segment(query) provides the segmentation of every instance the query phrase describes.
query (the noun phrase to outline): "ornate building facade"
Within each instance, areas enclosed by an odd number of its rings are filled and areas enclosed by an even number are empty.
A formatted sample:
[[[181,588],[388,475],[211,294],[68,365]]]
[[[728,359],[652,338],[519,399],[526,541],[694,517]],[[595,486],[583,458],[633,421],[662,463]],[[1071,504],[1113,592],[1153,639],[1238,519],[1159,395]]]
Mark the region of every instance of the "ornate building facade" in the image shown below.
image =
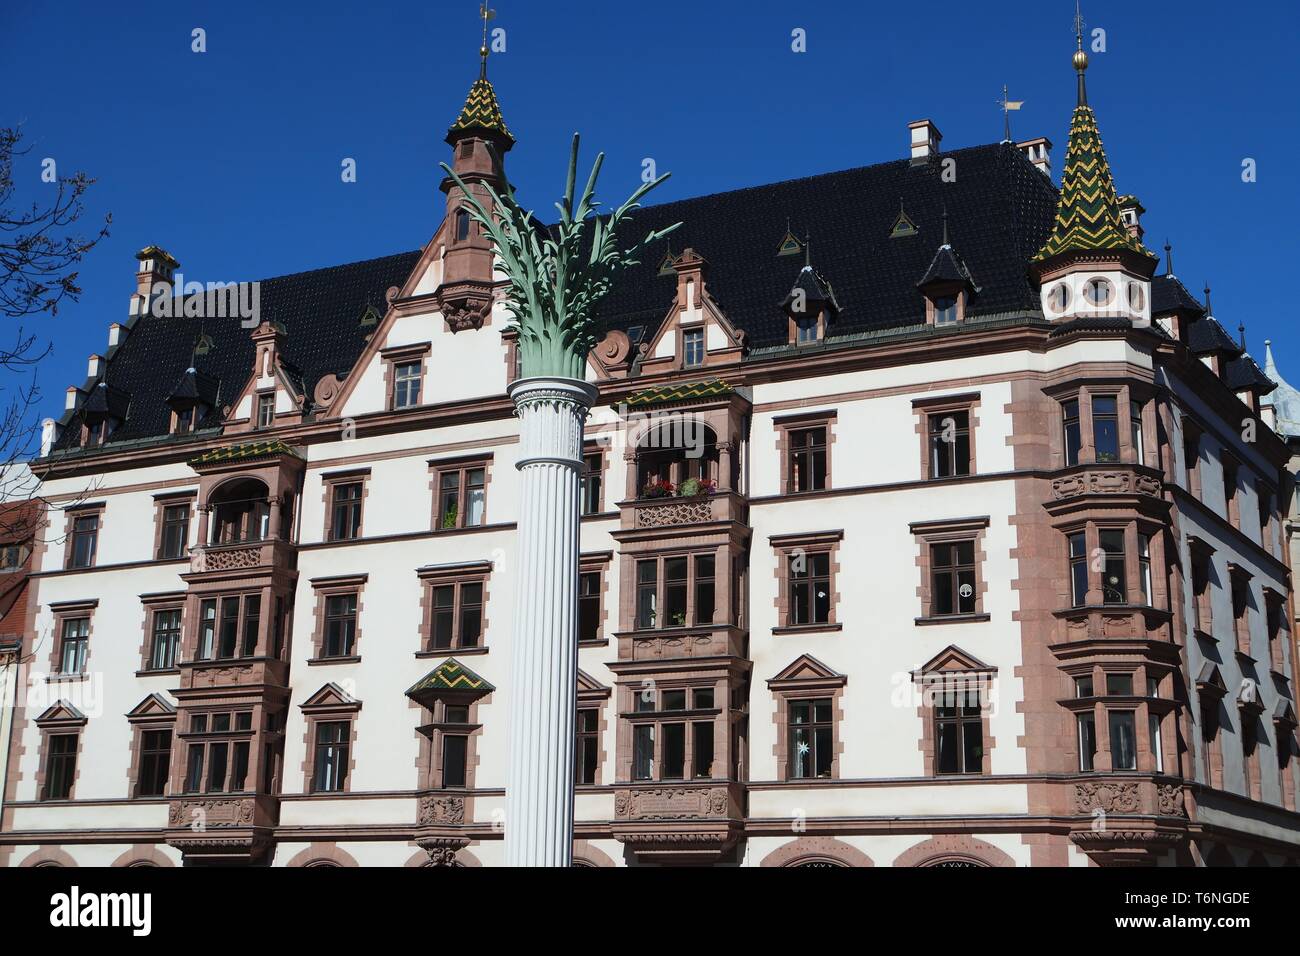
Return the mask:
[[[871,166],[643,209],[636,228],[684,225],[605,300],[587,377],[601,395],[588,424],[582,495],[575,862],[584,865],[906,866],[1295,865],[1300,857],[1287,443],[1260,414],[1274,383],[1142,242],[1141,203],[1116,191],[1077,53],[1078,93],[1059,190],[1045,138],[944,150],[934,122],[910,123],[908,155]],[[141,251],[128,312],[46,433],[38,472],[50,507],[29,565],[0,829],[0,860],[10,865],[494,865],[502,861],[509,645],[515,618],[516,424],[506,390],[518,367],[492,253],[448,179],[445,216],[422,250],[261,281],[255,320],[211,317],[212,296],[172,294],[177,260],[155,245]],[[502,185],[512,138],[484,69],[447,136],[454,170],[473,189]]]

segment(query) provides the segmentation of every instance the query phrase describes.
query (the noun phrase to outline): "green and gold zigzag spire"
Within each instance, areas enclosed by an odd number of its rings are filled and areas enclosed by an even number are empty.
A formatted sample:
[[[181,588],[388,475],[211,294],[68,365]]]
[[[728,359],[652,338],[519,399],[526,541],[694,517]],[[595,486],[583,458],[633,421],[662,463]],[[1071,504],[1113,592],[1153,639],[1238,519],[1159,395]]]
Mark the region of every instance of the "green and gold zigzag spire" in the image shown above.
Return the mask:
[[[492,85],[485,75],[481,75],[472,86],[460,114],[448,131],[449,137],[465,131],[484,131],[502,136],[513,144],[514,139],[506,126]]]
[[[1046,242],[1032,261],[1036,262],[1070,251],[1127,250],[1155,259],[1154,255],[1129,234],[1120,216],[1118,198],[1093,111],[1087,101],[1085,78],[1089,58],[1083,48],[1083,20],[1077,4],[1075,18],[1076,49],[1072,61],[1077,74],[1078,91],[1077,104],[1072,117],[1059,201],[1052,229]]]
[[[1076,107],[1073,114],[1058,206],[1052,230],[1045,244],[1034,258],[1038,261],[1071,250],[1104,250],[1125,249],[1154,257],[1141,243],[1129,234],[1120,217],[1118,198],[1092,108],[1085,104]]]

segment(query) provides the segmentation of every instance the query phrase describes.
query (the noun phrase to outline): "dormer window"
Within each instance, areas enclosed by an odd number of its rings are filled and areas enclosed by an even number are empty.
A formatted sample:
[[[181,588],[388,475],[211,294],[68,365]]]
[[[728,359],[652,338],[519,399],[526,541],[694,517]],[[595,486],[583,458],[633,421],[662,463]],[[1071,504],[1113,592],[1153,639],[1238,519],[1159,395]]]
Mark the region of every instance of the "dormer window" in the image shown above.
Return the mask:
[[[185,435],[192,431],[194,425],[195,415],[195,408],[192,406],[175,411],[173,432],[178,435]]]
[[[934,301],[934,312],[935,316],[934,323],[937,326],[956,324],[958,320],[958,296],[939,296]]]
[[[693,329],[682,331],[682,341],[683,367],[690,368],[703,366],[705,358],[705,333],[703,329]]]
[[[266,393],[258,395],[257,414],[257,428],[263,430],[271,428],[274,422],[275,408],[275,393]]]
[[[1102,278],[1094,278],[1087,281],[1084,287],[1085,300],[1094,308],[1099,308],[1110,304],[1113,294],[1112,284],[1107,280]]]
[[[108,432],[108,426],[107,422],[103,420],[88,422],[85,427],[84,447],[95,447],[101,445],[106,437]]]
[[[816,343],[820,338],[820,324],[818,316],[807,316],[796,320],[796,344],[802,345]]]
[[[1070,291],[1066,283],[1062,282],[1052,288],[1048,297],[1048,303],[1051,310],[1059,314],[1064,313],[1070,304]]]

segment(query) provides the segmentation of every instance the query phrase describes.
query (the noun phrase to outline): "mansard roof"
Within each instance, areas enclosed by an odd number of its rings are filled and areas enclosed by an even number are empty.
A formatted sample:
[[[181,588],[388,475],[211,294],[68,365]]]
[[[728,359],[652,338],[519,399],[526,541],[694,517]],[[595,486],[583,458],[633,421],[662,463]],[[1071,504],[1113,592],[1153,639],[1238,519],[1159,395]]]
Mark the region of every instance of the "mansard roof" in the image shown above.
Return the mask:
[[[775,255],[790,223],[817,236],[816,272],[832,285],[839,310],[833,337],[852,336],[888,328],[925,326],[925,306],[915,282],[926,273],[941,239],[945,204],[951,226],[960,230],[963,263],[980,278],[981,295],[967,312],[967,320],[1039,311],[1039,300],[1026,266],[1049,232],[1057,199],[1056,187],[1011,143],[1005,143],[945,151],[935,163],[913,164],[907,159],[646,207],[632,215],[625,240],[682,221],[672,237],[674,246],[691,247],[710,262],[709,293],[730,321],[745,332],[751,349],[789,344],[788,318],[778,307],[798,280],[803,265],[796,257]],[[643,340],[649,341],[667,313],[676,291],[675,278],[660,275],[658,251],[626,272],[600,306],[598,329],[644,328]],[[891,229],[898,216],[900,196],[917,234],[891,239]],[[954,182],[943,181],[944,161],[951,158],[959,172]]]
[[[360,318],[368,305],[385,312],[387,288],[402,285],[419,259],[419,250],[268,279],[260,281],[260,318],[281,324],[287,331],[283,348],[309,399],[319,378],[327,374],[344,375],[354,366],[372,329],[360,326]],[[131,396],[129,415],[109,437],[106,447],[169,434],[171,421],[167,400],[185,371],[195,363],[194,346],[202,334],[212,346],[197,357],[197,369],[206,376],[224,382],[219,399],[233,402],[235,389],[247,380],[254,363],[255,345],[239,318],[205,318],[145,315],[136,320],[123,342],[110,353],[103,381]],[[79,409],[64,419],[67,426],[56,449],[75,448],[85,412]],[[213,409],[199,428],[219,427],[222,418],[220,409]],[[85,388],[89,393],[99,383],[90,381]]]
[[[967,310],[967,322],[1038,313],[1038,298],[1025,265],[1050,231],[1057,193],[1052,183],[1009,142],[945,152],[961,171],[954,182],[943,181],[943,163],[915,164],[902,160],[668,203],[637,210],[627,227],[629,236],[682,221],[673,243],[694,248],[711,263],[709,292],[732,324],[744,332],[751,350],[788,347],[788,319],[779,306],[801,274],[802,262],[773,254],[792,222],[818,235],[817,273],[832,286],[839,312],[827,345],[848,344],[886,329],[925,328],[924,300],[915,284],[932,263],[945,212],[962,235],[962,264],[980,278],[981,295]],[[260,281],[260,318],[284,327],[281,365],[310,403],[317,382],[328,373],[345,377],[358,359],[373,328],[359,321],[367,309],[386,311],[386,289],[403,284],[421,256],[419,250]],[[131,397],[130,415],[108,437],[105,450],[168,439],[171,422],[168,399],[189,367],[221,383],[217,406],[231,403],[253,364],[255,345],[240,318],[202,319],[180,315],[165,317],[147,315],[135,320],[123,342],[110,351],[102,379]],[[597,315],[597,331],[642,329],[638,341],[650,341],[668,313],[676,292],[676,278],[660,275],[658,250],[623,274]],[[80,409],[67,414],[56,451],[75,450],[84,414]],[[901,198],[918,234],[891,239]],[[216,407],[195,428],[208,433],[222,424],[222,408]],[[197,356],[194,343],[207,340]]]

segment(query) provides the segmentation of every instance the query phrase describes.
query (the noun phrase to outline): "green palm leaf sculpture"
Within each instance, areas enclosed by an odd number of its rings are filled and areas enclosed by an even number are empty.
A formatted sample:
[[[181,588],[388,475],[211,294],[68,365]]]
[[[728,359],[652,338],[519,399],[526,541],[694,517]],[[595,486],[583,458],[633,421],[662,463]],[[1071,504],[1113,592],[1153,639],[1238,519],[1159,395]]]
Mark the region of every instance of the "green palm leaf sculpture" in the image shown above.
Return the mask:
[[[574,202],[579,136],[574,133],[564,196],[556,205],[561,218],[549,232],[519,205],[507,180],[503,195],[484,182],[497,213],[487,210],[462,179],[445,164],[439,164],[461,190],[468,213],[488,235],[500,260],[498,267],[510,281],[507,307],[515,318],[523,377],[584,378],[586,356],[596,342],[593,326],[596,305],[608,293],[618,273],[639,263],[643,250],[682,224],[648,232],[645,238],[626,249],[619,249],[615,235],[646,194],[670,177],[667,173],[641,185],[622,205],[607,215],[599,215],[594,191],[605,154],[599,153],[575,208]]]

